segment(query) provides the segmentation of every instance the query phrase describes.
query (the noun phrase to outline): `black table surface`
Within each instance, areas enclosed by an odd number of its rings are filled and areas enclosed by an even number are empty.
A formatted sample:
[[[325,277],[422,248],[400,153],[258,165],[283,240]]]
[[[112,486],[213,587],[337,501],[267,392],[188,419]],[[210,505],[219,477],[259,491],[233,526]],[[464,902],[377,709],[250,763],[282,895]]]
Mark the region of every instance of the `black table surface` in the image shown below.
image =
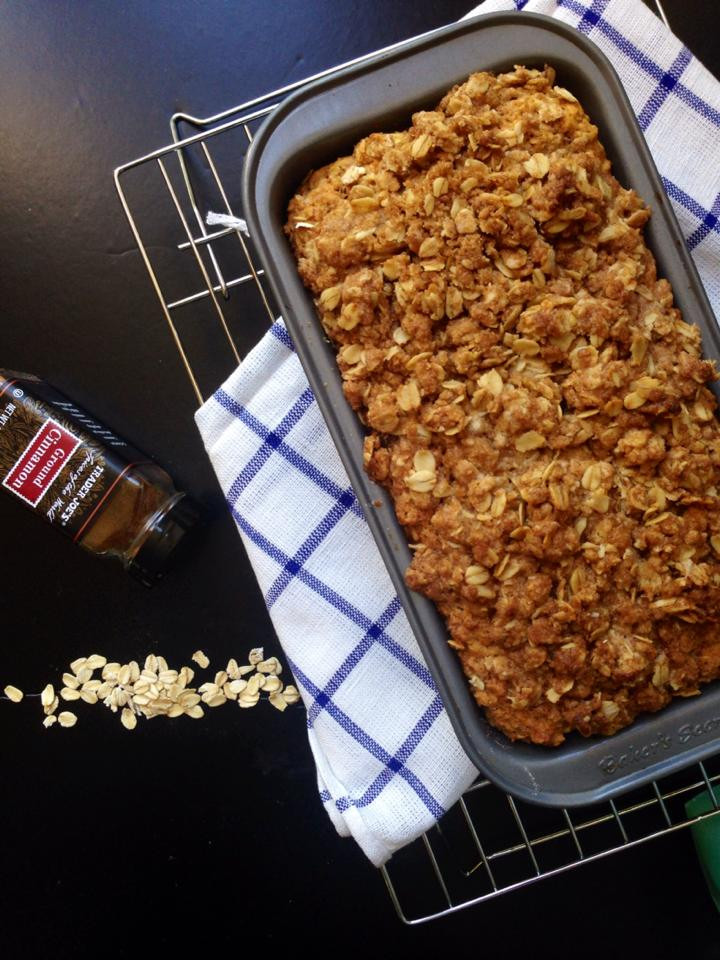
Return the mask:
[[[397,0],[378,6],[351,0],[174,0],[5,0],[0,6],[0,192],[0,365],[43,375],[156,459],[212,513],[211,523],[181,566],[150,592],[115,568],[79,551],[6,497],[0,500],[2,547],[0,682],[37,692],[75,657],[97,651],[119,661],[159,652],[177,664],[201,646],[218,664],[260,645],[280,654],[267,613],[193,424],[194,400],[113,188],[112,168],[169,142],[168,117],[178,109],[205,116],[366,52],[454,20],[471,8],[470,0]],[[43,731],[38,701],[14,705],[0,701],[3,815],[0,934],[7,956],[134,956],[143,947],[187,956],[196,940],[208,951],[268,948],[275,951],[361,949],[386,952],[404,947],[423,955],[455,941],[501,958],[572,950],[587,957],[623,955],[715,957],[720,926],[684,831],[420,928],[406,928],[397,921],[380,877],[352,842],[337,837],[318,799],[302,708],[282,714],[267,709],[213,711],[201,721],[156,722],[129,733],[102,706],[81,708],[76,729]],[[720,46],[710,3],[699,0],[663,0],[674,28],[717,74],[720,70]],[[257,332],[251,324],[236,331],[245,350]]]

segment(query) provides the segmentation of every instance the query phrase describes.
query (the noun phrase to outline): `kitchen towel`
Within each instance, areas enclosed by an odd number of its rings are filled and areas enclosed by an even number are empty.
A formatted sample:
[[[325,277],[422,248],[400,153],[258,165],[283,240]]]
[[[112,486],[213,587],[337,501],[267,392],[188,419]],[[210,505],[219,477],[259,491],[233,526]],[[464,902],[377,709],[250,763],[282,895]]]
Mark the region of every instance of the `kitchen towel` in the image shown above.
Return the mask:
[[[320,796],[339,833],[354,837],[372,862],[378,865],[433,824],[473,781],[476,773],[458,743],[334,447],[282,321],[277,321],[238,369],[196,414],[197,424],[248,553],[286,657],[306,704],[309,741],[317,767]],[[516,8],[545,13],[572,24],[599,44],[618,70],[646,136],[716,311],[720,308],[720,282],[717,268],[720,240],[720,85],[639,0],[489,0],[473,13]]]

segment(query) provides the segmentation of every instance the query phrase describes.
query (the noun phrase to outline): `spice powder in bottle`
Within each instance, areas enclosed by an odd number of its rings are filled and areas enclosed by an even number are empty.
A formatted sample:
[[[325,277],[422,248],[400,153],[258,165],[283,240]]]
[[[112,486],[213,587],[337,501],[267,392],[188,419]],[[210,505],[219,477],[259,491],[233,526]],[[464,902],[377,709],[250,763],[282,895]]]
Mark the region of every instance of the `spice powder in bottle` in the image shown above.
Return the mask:
[[[99,556],[116,559],[148,586],[161,576],[172,553],[199,517],[198,509],[184,493],[177,491],[168,473],[102,425],[45,382],[31,375],[0,370],[0,480],[3,488],[87,550]]]

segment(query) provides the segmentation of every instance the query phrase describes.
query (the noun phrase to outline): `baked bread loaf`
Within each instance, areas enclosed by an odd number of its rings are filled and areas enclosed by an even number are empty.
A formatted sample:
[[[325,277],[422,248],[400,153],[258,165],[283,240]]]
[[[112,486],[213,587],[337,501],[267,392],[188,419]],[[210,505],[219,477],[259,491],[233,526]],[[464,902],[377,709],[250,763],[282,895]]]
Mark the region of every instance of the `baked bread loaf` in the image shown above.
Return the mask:
[[[720,673],[720,439],[714,396],[705,385],[715,378],[713,363],[701,357],[699,330],[683,320],[642,236],[649,212],[639,196],[616,181],[595,128],[572,93],[554,84],[554,71],[519,68],[500,76],[479,72],[449,92],[435,109],[416,113],[407,131],[370,134],[346,156],[309,175],[289,204],[287,232],[324,329],[335,344],[347,398],[368,428],[364,457],[369,474],[389,490],[414,552],[406,581],[438,604],[474,694],[490,721],[513,739],[557,746],[568,732],[611,735],[645,711],[657,711],[675,696],[691,696]]]

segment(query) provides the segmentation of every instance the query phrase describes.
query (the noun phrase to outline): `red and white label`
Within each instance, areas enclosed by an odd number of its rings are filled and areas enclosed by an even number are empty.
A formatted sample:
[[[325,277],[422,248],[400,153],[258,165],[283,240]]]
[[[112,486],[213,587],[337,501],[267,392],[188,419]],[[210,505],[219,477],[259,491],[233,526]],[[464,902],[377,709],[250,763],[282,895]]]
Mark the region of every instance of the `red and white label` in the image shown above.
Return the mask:
[[[43,424],[2,482],[4,487],[14,493],[31,506],[36,507],[40,502],[62,469],[81,443],[80,439],[54,420],[48,419]]]

